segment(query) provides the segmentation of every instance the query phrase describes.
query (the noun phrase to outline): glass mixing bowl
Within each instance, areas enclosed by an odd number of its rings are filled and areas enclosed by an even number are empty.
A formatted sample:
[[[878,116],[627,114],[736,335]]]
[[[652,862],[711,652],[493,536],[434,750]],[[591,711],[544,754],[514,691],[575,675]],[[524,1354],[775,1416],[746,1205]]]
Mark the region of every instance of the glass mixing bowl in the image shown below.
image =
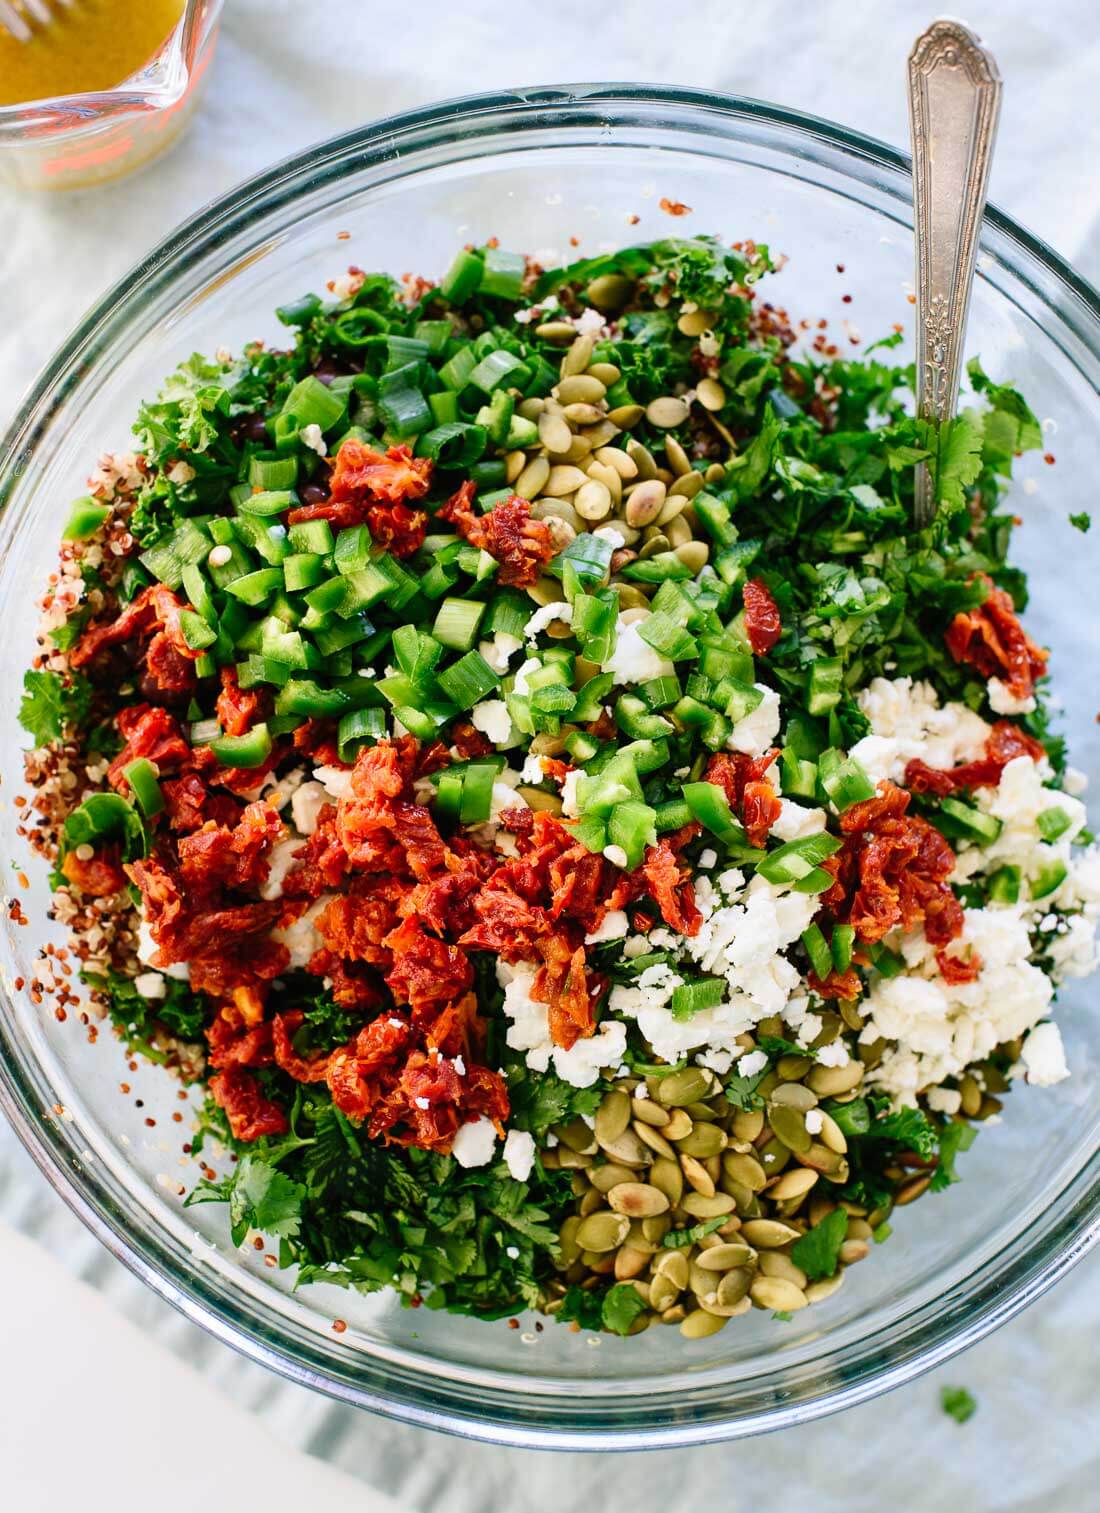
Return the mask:
[[[126,1071],[122,1049],[106,1034],[93,1046],[76,1017],[61,1025],[12,986],[16,976],[33,979],[35,953],[62,932],[48,922],[46,878],[16,834],[21,735],[15,720],[21,674],[33,650],[33,594],[51,568],[66,507],[104,447],[125,448],[136,405],[182,357],[258,336],[281,339],[273,307],[355,264],[438,275],[458,245],[497,235],[503,246],[578,256],[631,241],[699,230],[766,241],[791,261],[762,295],[827,328],[846,351],[911,319],[911,195],[906,160],[882,145],[796,113],[693,91],[598,86],[481,96],[393,118],[322,145],[247,183],[181,227],[99,304],[49,365],[18,418],[0,465],[0,711],[2,858],[32,875],[19,894],[30,925],[0,931],[0,1102],[51,1183],[118,1257],[191,1318],[258,1361],[340,1399],[417,1423],[511,1444],[600,1449],[684,1445],[786,1426],[865,1399],[941,1362],[1012,1316],[1063,1274],[1096,1236],[1100,1189],[1098,1068],[1088,983],[1064,994],[1058,1009],[1075,1075],[1056,1089],[1014,1092],[1002,1125],[986,1129],[962,1162],[965,1181],[896,1215],[894,1236],[828,1301],[781,1323],[754,1312],[707,1341],[687,1343],[671,1328],[623,1341],[527,1322],[517,1331],[318,1287],[298,1293],[252,1249],[234,1251],[220,1207],[182,1208],[172,1189],[195,1176],[182,1156],[176,1084],[152,1067]],[[1044,420],[1056,467],[1027,458],[1017,488],[1020,560],[1034,573],[1030,628],[1055,649],[1054,674],[1076,765],[1100,773],[1100,732],[1086,679],[1097,630],[1097,537],[1075,533],[1066,516],[1091,507],[1100,465],[1100,300],[1044,245],[992,210],[986,220],[968,344],[995,377],[1018,381]],[[661,198],[690,205],[692,213],[671,221]]]

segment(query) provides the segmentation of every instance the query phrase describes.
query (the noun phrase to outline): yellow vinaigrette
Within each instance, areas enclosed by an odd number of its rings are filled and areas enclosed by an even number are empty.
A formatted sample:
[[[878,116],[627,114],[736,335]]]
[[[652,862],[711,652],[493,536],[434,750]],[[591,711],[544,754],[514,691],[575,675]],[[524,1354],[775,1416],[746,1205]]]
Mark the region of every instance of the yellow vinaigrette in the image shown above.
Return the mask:
[[[26,103],[71,94],[113,89],[144,66],[152,58],[179,21],[185,0],[74,0],[71,6],[54,5],[55,18],[47,28],[34,24],[34,40],[25,43],[16,40],[0,27],[0,106]]]

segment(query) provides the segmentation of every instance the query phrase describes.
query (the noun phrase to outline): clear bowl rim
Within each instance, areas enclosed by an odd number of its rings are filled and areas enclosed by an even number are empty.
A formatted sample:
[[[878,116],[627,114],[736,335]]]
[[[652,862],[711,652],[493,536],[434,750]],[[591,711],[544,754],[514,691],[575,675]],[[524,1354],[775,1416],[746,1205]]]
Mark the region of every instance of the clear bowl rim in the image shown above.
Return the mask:
[[[718,1417],[651,1419],[641,1426],[555,1427],[498,1405],[468,1409],[434,1398],[430,1380],[406,1396],[331,1379],[276,1343],[260,1321],[220,1305],[195,1275],[175,1277],[160,1248],[146,1236],[135,1237],[105,1184],[95,1174],[74,1175],[62,1142],[41,1110],[17,1063],[0,1055],[0,1110],[57,1194],[111,1253],[183,1315],[250,1359],[335,1399],[415,1425],[513,1447],[577,1450],[675,1448],[746,1436],[816,1419],[868,1400],[942,1364],[1016,1316],[1064,1276],[1100,1238],[1100,1180],[1075,1197],[1071,1212],[1043,1257],[1034,1255],[1012,1291],[987,1286],[965,1321],[944,1326],[936,1338],[905,1350],[806,1400],[775,1401],[735,1420]],[[742,96],[640,83],[581,83],[469,94],[393,115],[317,143],[238,184],[184,221],[107,291],[63,341],[28,391],[0,444],[0,510],[6,506],[54,404],[78,386],[82,356],[125,326],[128,309],[149,281],[162,280],[210,245],[219,227],[242,229],[256,203],[269,213],[294,194],[303,174],[397,139],[465,118],[557,111],[598,106],[709,111],[743,123],[774,128],[785,135],[784,152],[800,137],[892,172],[908,172],[910,157],[875,138],[800,111]],[[1050,246],[996,207],[988,206],[983,228],[1041,268],[1076,304],[1078,321],[1100,330],[1100,293]],[[528,1411],[554,1402],[532,1397]]]

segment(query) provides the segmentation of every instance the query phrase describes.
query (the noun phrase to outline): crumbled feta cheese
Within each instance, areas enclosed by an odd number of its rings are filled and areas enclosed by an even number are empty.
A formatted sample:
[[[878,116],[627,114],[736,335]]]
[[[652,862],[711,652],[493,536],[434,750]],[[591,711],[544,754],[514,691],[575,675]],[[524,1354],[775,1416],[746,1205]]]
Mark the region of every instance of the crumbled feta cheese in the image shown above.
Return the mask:
[[[847,1065],[850,1059],[849,1051],[846,1043],[842,1037],[837,1039],[819,1048],[816,1054],[818,1063],[827,1067],[838,1068]]]
[[[825,830],[827,823],[827,816],[825,810],[820,808],[809,808],[786,798],[781,798],[781,812],[772,825],[770,834],[785,843]]]
[[[779,731],[781,720],[779,694],[759,682],[755,686],[763,695],[762,701],[756,708],[735,724],[726,744],[730,749],[753,756],[762,756],[771,748]]]
[[[614,865],[622,869],[626,868],[629,859],[626,850],[617,844],[609,844],[603,848],[602,856]]]
[[[698,859],[698,868],[701,870],[710,870],[717,864],[718,858],[717,852],[713,849],[708,847],[701,852]]]
[[[163,999],[166,995],[166,985],[164,976],[159,971],[149,971],[137,975],[133,980],[136,991],[143,997],[150,1000]]]
[[[620,549],[626,545],[626,539],[618,528],[612,525],[605,525],[597,528],[592,534],[598,538],[608,541],[614,550]]]
[[[429,1099],[425,1097],[418,1097],[414,1099],[415,1106],[420,1109],[425,1110],[431,1107],[431,1104]]]
[[[305,425],[298,434],[302,444],[309,449],[313,450],[317,455],[323,458],[327,455],[326,447],[321,428],[317,423]]]
[[[295,865],[295,854],[301,847],[303,843],[300,835],[290,835],[282,838],[274,844],[269,854],[269,866],[267,876],[259,886],[260,898],[269,901],[282,897],[284,880],[287,874]]]
[[[1023,1043],[1021,1057],[1027,1072],[1027,1082],[1041,1086],[1052,1086],[1070,1076],[1060,1030],[1056,1024],[1048,1021],[1033,1028]]]
[[[232,548],[228,545],[223,543],[214,546],[209,553],[207,559],[208,565],[213,568],[217,568],[227,565],[232,559]]]
[[[324,788],[330,799],[337,801],[349,797],[351,793],[351,769],[330,765],[317,767],[313,771],[313,776]]]
[[[181,459],[174,462],[165,475],[169,481],[178,486],[184,485],[193,480],[196,475],[195,469],[185,461]]]
[[[563,816],[567,818],[577,817],[580,813],[577,792],[577,785],[585,774],[581,768],[571,768],[567,774],[562,785],[561,792]]]
[[[527,1181],[533,1168],[535,1155],[535,1146],[533,1138],[529,1133],[515,1129],[508,1129],[503,1148],[503,1158],[511,1176],[518,1181]]]
[[[493,1157],[496,1138],[496,1132],[493,1121],[484,1116],[460,1126],[455,1136],[451,1153],[460,1166],[468,1168],[486,1165]]]
[[[995,713],[1010,716],[1030,714],[1036,709],[1036,699],[1031,695],[1021,698],[1012,694],[1002,680],[994,677],[988,680],[987,690],[990,706]]]
[[[479,643],[479,652],[491,669],[499,674],[507,673],[510,657],[520,650],[523,644],[521,639],[506,632],[497,631],[491,640],[484,640]]]
[[[530,692],[528,679],[541,665],[539,658],[528,658],[521,666],[515,675],[514,692],[517,697],[526,697]]]
[[[610,660],[603,664],[603,671],[611,673],[615,684],[636,684],[674,673],[674,665],[663,657],[641,637],[639,621],[626,622],[620,617],[617,624],[616,645]]]
[[[808,1110],[805,1116],[805,1128],[807,1133],[815,1135],[821,1132],[824,1124],[824,1118],[823,1113],[820,1109],[815,1107]]]
[[[519,1248],[513,1245],[510,1245],[505,1248],[505,1253],[509,1258],[514,1260],[519,1258],[520,1254]]]
[[[516,743],[510,715],[504,700],[498,698],[486,700],[474,706],[470,716],[472,724],[496,746],[507,747]]]
[[[629,926],[628,918],[625,912],[620,910],[612,910],[607,913],[597,929],[586,936],[585,945],[599,944],[604,942],[622,938],[626,936]]]
[[[525,637],[532,643],[539,633],[555,620],[560,620],[570,625],[572,621],[572,606],[568,602],[558,601],[539,608],[530,618],[525,626]]]
[[[578,1040],[569,1051],[555,1045],[550,1035],[547,1006],[531,997],[537,969],[524,961],[510,965],[497,961],[497,978],[504,988],[504,1012],[512,1022],[506,1034],[507,1044],[513,1049],[523,1052],[528,1066],[537,1071],[546,1071],[552,1063],[557,1076],[574,1086],[587,1087],[597,1080],[601,1068],[620,1065],[626,1052],[626,1026],[611,1020],[603,1020],[594,1035]]]
[[[165,967],[159,967],[154,959],[160,949],[153,937],[150,925],[143,917],[139,924],[137,932],[137,947],[136,954],[139,961],[146,965],[152,966],[160,973],[175,980],[190,981],[190,965],[185,962],[175,963]]]
[[[323,947],[324,941],[316,922],[327,906],[333,894],[322,894],[300,917],[288,924],[271,930],[271,939],[286,946],[290,956],[289,967],[294,968],[305,968],[316,951]]]
[[[1063,783],[1065,792],[1073,796],[1079,796],[1087,790],[1089,780],[1086,774],[1077,768],[1067,765],[1064,772]]]
[[[927,1090],[926,1099],[929,1108],[934,1112],[952,1116],[961,1109],[961,1093],[957,1090],[944,1087],[933,1087]]]
[[[625,959],[631,959],[646,954],[650,950],[650,945],[646,936],[639,934],[625,939],[623,947],[623,955]]]
[[[908,760],[919,757],[934,767],[947,769],[983,756],[990,727],[981,717],[961,703],[949,703],[941,708],[933,685],[904,676],[893,680],[879,677],[857,695],[860,708],[871,724],[871,734],[853,745],[849,754],[861,763],[873,781],[902,780]]]
[[[598,310],[590,306],[585,308],[575,322],[576,329],[580,335],[600,336],[606,328],[606,319]]]
[[[768,1058],[767,1053],[761,1050],[755,1050],[739,1058],[736,1064],[737,1074],[742,1077],[751,1077],[764,1070],[768,1064]]]
[[[316,781],[310,781],[300,784],[291,795],[291,815],[295,829],[303,836],[315,834],[319,814],[322,808],[331,801],[330,795],[322,784]]]

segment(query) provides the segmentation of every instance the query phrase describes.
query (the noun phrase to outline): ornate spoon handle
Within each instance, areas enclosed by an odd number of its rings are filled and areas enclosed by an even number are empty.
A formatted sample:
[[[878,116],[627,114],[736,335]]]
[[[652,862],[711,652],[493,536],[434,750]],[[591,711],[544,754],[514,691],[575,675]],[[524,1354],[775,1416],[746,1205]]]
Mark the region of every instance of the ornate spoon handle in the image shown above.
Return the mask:
[[[957,22],[937,19],[916,41],[908,60],[908,96],[912,146],[916,259],[917,397],[919,416],[938,422],[951,419],[956,409],[965,329],[1001,95],[1001,81],[994,59],[969,29]],[[917,471],[915,514],[918,527],[930,525],[936,509],[929,469],[922,464]]]

